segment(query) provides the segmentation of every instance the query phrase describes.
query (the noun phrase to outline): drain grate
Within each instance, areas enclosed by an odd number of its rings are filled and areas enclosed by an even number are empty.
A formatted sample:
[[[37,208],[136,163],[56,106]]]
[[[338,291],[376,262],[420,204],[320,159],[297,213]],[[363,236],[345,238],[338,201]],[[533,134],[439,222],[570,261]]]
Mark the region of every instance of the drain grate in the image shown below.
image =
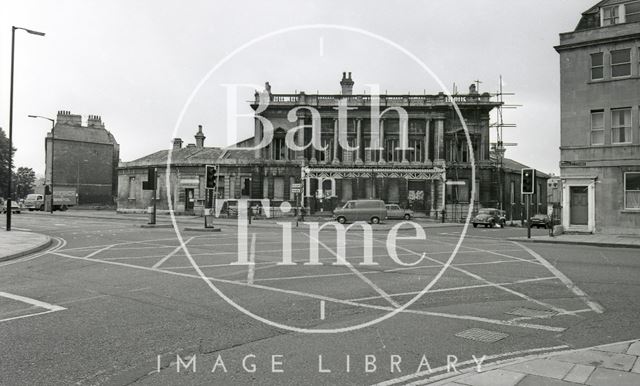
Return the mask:
[[[506,312],[506,314],[525,317],[544,318],[552,316],[556,314],[555,312],[542,310],[534,309],[523,307],[519,307]]]
[[[477,341],[487,343],[491,343],[496,342],[505,338],[509,336],[508,334],[500,332],[493,331],[477,328],[472,328],[455,334],[455,336],[463,338]]]

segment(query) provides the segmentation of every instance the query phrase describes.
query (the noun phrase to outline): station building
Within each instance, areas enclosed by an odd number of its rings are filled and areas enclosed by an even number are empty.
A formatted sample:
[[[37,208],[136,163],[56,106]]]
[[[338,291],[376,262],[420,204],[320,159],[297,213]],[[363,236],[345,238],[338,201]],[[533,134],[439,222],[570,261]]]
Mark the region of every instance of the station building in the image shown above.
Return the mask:
[[[469,204],[505,209],[511,219],[520,219],[523,214],[519,186],[520,170],[514,165],[525,166],[506,159],[498,163],[490,150],[490,112],[501,104],[488,93],[479,94],[474,84],[469,87],[469,93],[452,96],[466,123],[476,162],[476,179],[472,181],[471,158],[463,126],[449,97],[442,93],[430,95],[381,95],[376,99],[369,94],[353,94],[354,82],[350,73],[342,73],[340,94],[274,94],[268,82],[263,91],[256,91],[251,107],[256,111],[254,135],[227,149],[205,148],[201,127],[196,136],[196,144],[181,148],[182,139],[175,139],[173,152],[171,181],[175,181],[174,208],[190,212],[205,205],[204,186],[205,164],[218,165],[217,195],[222,200],[245,199],[269,199],[273,208],[285,201],[305,206],[310,213],[328,212],[352,199],[379,198],[388,203],[395,203],[426,216],[441,216],[443,211],[448,219],[457,220],[465,216]],[[147,208],[149,202],[137,181],[146,176],[146,167],[155,165],[162,171],[166,166],[167,150],[120,165],[118,210]],[[306,126],[290,137],[300,146],[311,143],[313,114],[311,108],[319,113],[319,148],[311,145],[300,151],[293,150],[285,143],[288,133],[297,127]],[[379,129],[372,128],[372,103],[380,106]],[[546,212],[546,181],[541,179],[541,211]],[[398,110],[404,110],[408,117],[405,128],[401,127]],[[347,121],[339,122],[338,108],[347,108]],[[189,195],[184,189],[193,189],[196,204],[188,205]],[[297,196],[292,188],[294,184],[303,186],[301,195]],[[264,119],[271,123],[270,132],[265,132]],[[160,207],[165,208],[164,195],[160,195]],[[186,188],[185,181],[189,181],[195,186]],[[475,198],[470,194],[475,183]],[[289,114],[293,109],[295,114],[291,121]],[[377,139],[378,149],[367,149],[375,145]],[[407,142],[402,147],[403,135]]]

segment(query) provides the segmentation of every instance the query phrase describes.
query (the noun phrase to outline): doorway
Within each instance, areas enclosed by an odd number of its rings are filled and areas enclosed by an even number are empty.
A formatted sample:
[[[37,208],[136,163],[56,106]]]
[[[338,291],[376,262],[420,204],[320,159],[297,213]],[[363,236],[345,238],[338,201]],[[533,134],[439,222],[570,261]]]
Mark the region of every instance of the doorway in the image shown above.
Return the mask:
[[[570,189],[570,225],[588,225],[588,186],[571,186]]]
[[[185,191],[185,210],[188,211],[193,211],[194,207],[195,200],[194,197],[194,189],[192,188],[186,188]]]

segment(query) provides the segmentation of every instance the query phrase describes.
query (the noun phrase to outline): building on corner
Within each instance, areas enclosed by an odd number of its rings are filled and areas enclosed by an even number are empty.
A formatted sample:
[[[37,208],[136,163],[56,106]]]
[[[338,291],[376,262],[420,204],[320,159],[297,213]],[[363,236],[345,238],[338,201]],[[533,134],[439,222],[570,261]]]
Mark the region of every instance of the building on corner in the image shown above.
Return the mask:
[[[640,55],[640,0],[607,0],[598,3],[583,13],[574,31],[560,34],[560,44],[555,47],[560,56],[561,94],[561,144],[562,220],[565,230],[598,233],[640,233]]]

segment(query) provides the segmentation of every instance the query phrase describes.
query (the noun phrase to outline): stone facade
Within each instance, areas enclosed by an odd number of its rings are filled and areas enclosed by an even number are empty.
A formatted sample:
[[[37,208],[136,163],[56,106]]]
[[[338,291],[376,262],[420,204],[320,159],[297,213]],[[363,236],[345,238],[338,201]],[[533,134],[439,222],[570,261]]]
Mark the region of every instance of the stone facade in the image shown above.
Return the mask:
[[[117,193],[117,183],[116,170],[119,159],[119,146],[112,134],[106,130],[100,116],[88,115],[87,126],[82,126],[82,116],[72,114],[68,111],[59,111],[53,130],[55,137],[49,132],[45,140],[46,158],[46,183],[50,184],[51,180],[52,146],[52,140],[55,140],[53,155],[54,187],[76,188],[79,204],[92,204],[109,205],[114,203],[114,198]]]
[[[612,233],[640,233],[640,131],[639,127],[640,87],[640,20],[635,11],[640,5],[637,1],[603,1],[585,12],[575,31],[560,34],[560,44],[555,47],[560,55],[561,93],[561,148],[562,216],[565,229],[573,231]]]
[[[142,183],[148,179],[148,169],[152,167],[157,169],[157,181],[156,202],[158,211],[168,211],[171,206],[176,213],[201,214],[207,199],[205,184],[205,165],[210,165],[215,163],[222,153],[222,149],[203,146],[205,138],[201,126],[195,136],[196,144],[190,144],[185,147],[182,146],[182,140],[178,138],[174,139],[174,144],[171,150],[171,167],[167,168],[169,149],[160,151],[130,162],[120,162],[117,172],[118,183],[117,206],[118,212],[141,212],[153,205],[153,191],[143,190]],[[167,184],[167,170],[169,170],[169,184]]]

